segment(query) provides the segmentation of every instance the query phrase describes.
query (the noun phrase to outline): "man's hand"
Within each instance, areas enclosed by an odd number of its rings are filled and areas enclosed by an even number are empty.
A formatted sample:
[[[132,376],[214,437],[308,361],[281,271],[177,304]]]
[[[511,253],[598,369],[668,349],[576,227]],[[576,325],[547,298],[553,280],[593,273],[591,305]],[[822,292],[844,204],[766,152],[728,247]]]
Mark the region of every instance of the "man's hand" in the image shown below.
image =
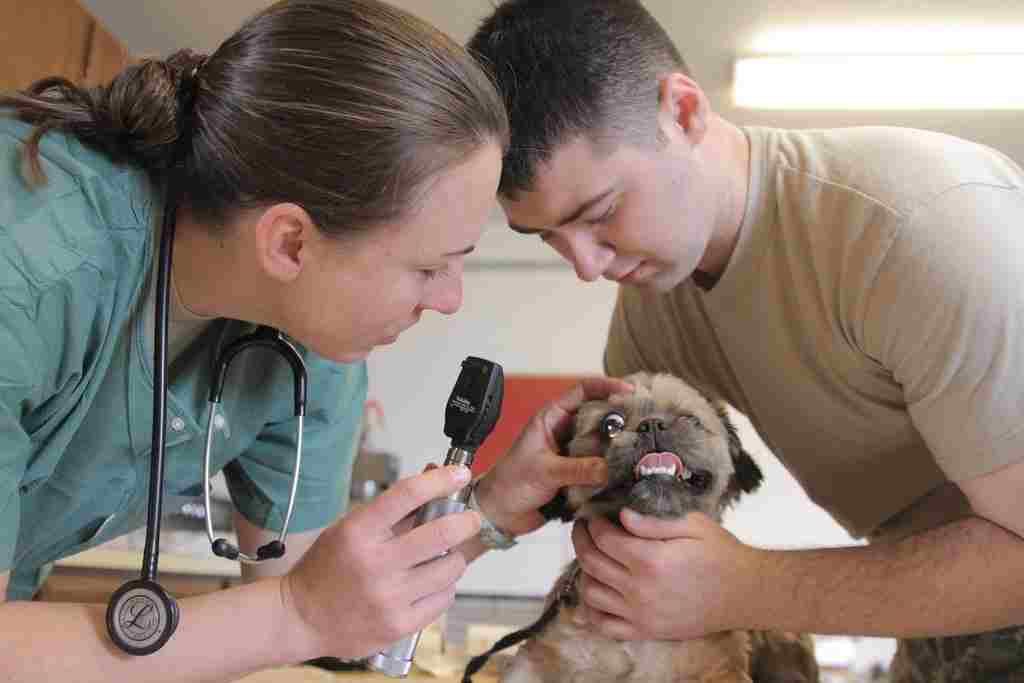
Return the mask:
[[[742,617],[738,608],[757,587],[756,550],[746,546],[706,515],[694,512],[679,520],[664,520],[643,516],[627,509],[620,515],[626,531],[602,518],[576,523],[572,537],[583,572],[580,583],[584,618],[600,632],[609,637],[624,640],[650,639],[684,640],[742,626]]]
[[[585,401],[605,398],[614,393],[633,393],[633,385],[617,379],[600,377],[584,380],[558,399],[539,411],[526,426],[508,453],[502,457],[478,484],[477,498],[484,513],[496,526],[513,535],[521,535],[539,528],[545,521],[537,509],[553,499],[560,488],[577,485],[600,486],[607,481],[607,468],[603,458],[568,458],[559,454],[559,443],[571,430],[575,412]]]

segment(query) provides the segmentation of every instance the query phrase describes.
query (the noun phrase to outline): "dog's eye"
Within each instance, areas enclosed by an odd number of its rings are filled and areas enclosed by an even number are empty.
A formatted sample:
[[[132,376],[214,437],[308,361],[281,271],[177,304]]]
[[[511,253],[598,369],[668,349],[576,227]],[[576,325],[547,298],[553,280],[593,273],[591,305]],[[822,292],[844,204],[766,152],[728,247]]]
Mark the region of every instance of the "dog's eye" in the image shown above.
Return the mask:
[[[608,438],[613,438],[625,429],[625,418],[619,413],[612,412],[605,416],[601,421],[600,428],[603,435]]]

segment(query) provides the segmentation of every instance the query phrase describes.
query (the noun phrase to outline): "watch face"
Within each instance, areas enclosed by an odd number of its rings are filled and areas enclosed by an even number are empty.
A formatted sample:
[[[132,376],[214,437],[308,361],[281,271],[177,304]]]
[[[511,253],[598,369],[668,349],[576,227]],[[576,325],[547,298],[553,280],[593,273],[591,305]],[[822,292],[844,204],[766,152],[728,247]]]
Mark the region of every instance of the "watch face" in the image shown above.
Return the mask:
[[[177,624],[177,607],[173,600],[155,583],[144,581],[135,581],[124,585],[114,595],[107,611],[107,626],[114,643],[130,654],[148,654],[157,650],[169,639]]]

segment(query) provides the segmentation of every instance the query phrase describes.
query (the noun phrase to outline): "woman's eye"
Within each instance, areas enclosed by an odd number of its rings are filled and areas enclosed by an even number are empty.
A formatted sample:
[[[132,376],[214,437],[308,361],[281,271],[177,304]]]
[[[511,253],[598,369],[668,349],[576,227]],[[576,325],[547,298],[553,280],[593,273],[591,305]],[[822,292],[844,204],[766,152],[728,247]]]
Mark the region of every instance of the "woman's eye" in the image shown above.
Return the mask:
[[[420,271],[423,276],[428,280],[432,280],[445,275],[448,271],[447,267],[439,269],[425,269]]]
[[[587,224],[595,225],[602,224],[608,221],[615,213],[617,206],[617,202],[613,202],[603,214],[598,217],[586,220]]]
[[[601,431],[604,436],[608,438],[612,438],[625,430],[625,419],[621,414],[615,413],[610,413],[603,418],[601,424]]]

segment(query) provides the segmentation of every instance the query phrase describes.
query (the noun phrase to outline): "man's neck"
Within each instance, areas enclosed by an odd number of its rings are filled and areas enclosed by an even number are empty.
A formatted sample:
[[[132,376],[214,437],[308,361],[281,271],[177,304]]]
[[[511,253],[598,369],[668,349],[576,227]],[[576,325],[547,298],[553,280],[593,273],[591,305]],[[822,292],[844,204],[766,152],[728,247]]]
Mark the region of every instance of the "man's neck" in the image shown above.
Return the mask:
[[[750,145],[746,135],[738,127],[715,115],[710,124],[709,135],[715,136],[714,144],[720,149],[721,168],[719,176],[722,180],[720,210],[703,258],[698,266],[698,270],[712,285],[724,271],[735,249],[746,212],[750,182]]]

